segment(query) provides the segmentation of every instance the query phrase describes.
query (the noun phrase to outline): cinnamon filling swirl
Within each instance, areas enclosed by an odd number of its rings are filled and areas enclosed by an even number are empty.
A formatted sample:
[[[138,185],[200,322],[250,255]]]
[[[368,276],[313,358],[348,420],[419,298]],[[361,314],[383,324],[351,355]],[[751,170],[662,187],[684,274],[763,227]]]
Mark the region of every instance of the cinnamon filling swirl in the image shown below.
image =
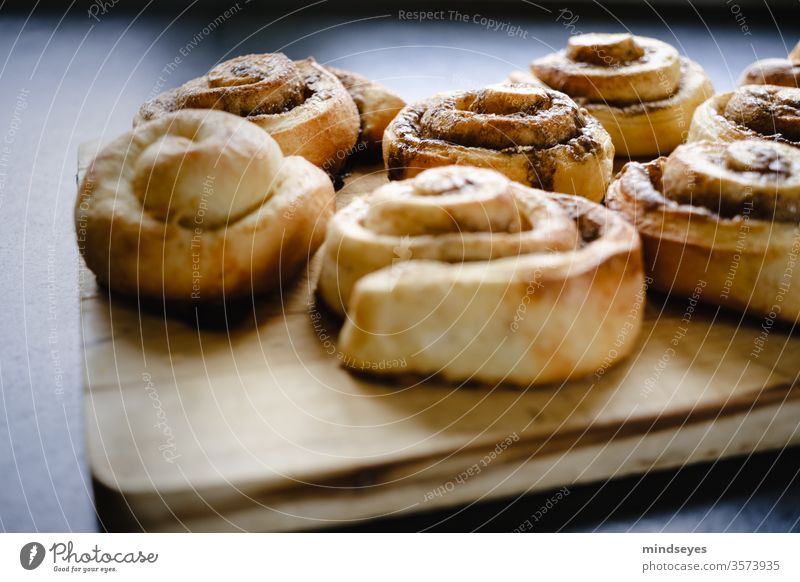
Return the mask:
[[[739,85],[753,85],[757,84],[793,87],[800,87],[800,41],[786,58],[770,58],[757,61],[744,70],[739,81]]]
[[[331,174],[335,174],[342,166],[355,145],[360,131],[359,112],[352,98],[337,77],[311,59],[293,61],[281,53],[245,55],[220,63],[203,76],[189,81],[179,88],[168,91],[145,103],[134,121],[134,125],[183,109],[216,109],[238,115],[260,126],[276,140],[285,154],[302,156]]]
[[[666,99],[678,90],[681,79],[681,60],[677,51],[669,45],[658,40],[626,34],[591,34],[575,35],[570,38],[566,49],[534,61],[531,67],[534,74],[548,85],[573,97],[621,105]]]
[[[384,141],[384,157],[391,180],[410,178],[426,168],[451,164],[461,164],[496,169],[515,181],[549,190],[581,195],[594,200],[601,199],[610,177],[613,148],[608,135],[597,122],[563,93],[525,83],[511,83],[491,86],[478,90],[440,94],[422,102],[405,107],[387,128]]]
[[[724,110],[724,116],[733,122],[739,124],[765,136],[773,136],[794,142],[800,141],[800,89],[794,88],[782,88],[767,86],[755,86],[733,93]]]
[[[637,227],[644,242],[646,264],[652,275],[654,287],[678,296],[690,296],[700,280],[704,287],[702,301],[788,322],[796,322],[800,316],[800,295],[784,293],[792,286],[800,238],[800,152],[797,148],[777,142],[759,139],[724,142],[699,141],[681,146],[668,158],[661,158],[646,164],[628,163],[610,187],[607,200],[609,207],[620,212]]]
[[[177,108],[221,109],[244,117],[285,112],[302,104],[306,96],[306,84],[294,63],[283,54],[264,54],[241,56],[219,64],[207,73],[207,84],[209,89],[222,89],[218,91],[189,90],[181,96]],[[247,89],[242,91],[224,90],[232,88]]]
[[[683,142],[695,109],[714,92],[710,80],[699,65],[682,56],[670,45],[654,39],[626,34],[610,34],[595,33],[571,36],[565,49],[536,60],[530,66],[532,77],[545,85],[564,92],[601,122],[610,135],[618,155],[644,156],[668,153]]]
[[[578,135],[582,126],[580,110],[574,102],[565,95],[523,85],[490,86],[483,90],[447,96],[438,103],[437,107],[426,110],[420,121],[421,133],[423,137],[443,140],[467,146],[501,149],[522,146],[545,148],[570,140]]]
[[[387,359],[405,362],[395,373],[440,374],[446,378],[527,385],[558,381],[584,374],[600,366],[621,326],[633,324],[632,335],[615,350],[615,359],[629,354],[640,322],[643,279],[639,241],[630,224],[604,208],[579,197],[547,193],[522,186],[491,170],[452,166],[427,170],[411,180],[392,182],[338,211],[328,226],[318,290],[325,303],[346,318],[339,344],[345,364],[361,370],[381,368],[368,364]],[[519,304],[526,305],[525,318],[518,317]],[[627,310],[638,315],[631,323]]]
[[[796,88],[767,85],[745,85],[732,92],[716,95],[705,102],[696,112],[689,133],[689,141],[711,140],[728,142],[737,140],[758,138],[800,147],[800,89]]]
[[[729,144],[704,142],[688,144],[677,150],[663,164],[662,191],[666,197],[679,203],[702,206],[726,218],[741,216],[745,214],[753,218],[786,222],[800,222],[800,152],[786,145],[763,141],[740,141]]]

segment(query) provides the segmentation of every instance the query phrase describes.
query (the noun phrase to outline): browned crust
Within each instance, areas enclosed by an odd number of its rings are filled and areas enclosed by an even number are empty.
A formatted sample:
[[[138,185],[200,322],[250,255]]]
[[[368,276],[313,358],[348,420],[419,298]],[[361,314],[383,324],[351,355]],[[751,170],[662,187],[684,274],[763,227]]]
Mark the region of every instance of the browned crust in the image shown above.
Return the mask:
[[[285,155],[299,155],[331,174],[335,174],[343,166],[356,143],[360,129],[358,110],[350,95],[336,76],[310,58],[293,62],[287,83],[281,84],[272,79],[250,84],[216,87],[207,75],[189,81],[180,87],[165,92],[143,104],[134,121],[135,125],[182,108],[210,108],[224,110],[241,116],[266,130],[278,142]],[[256,59],[266,55],[246,55],[231,60],[246,63],[249,57]],[[286,93],[285,103],[272,103],[277,93]],[[270,103],[270,107],[252,108],[259,98]],[[291,89],[295,84],[300,90],[299,97]]]
[[[784,297],[779,290],[781,284],[791,280],[793,262],[800,250],[800,231],[794,223],[772,222],[743,215],[722,217],[707,208],[678,203],[666,198],[661,191],[661,177],[666,158],[662,157],[649,163],[632,162],[626,165],[610,186],[606,199],[608,207],[619,212],[637,228],[643,240],[646,265],[653,279],[653,287],[678,296],[691,297],[700,283],[703,289],[701,298],[704,302],[793,323],[800,317],[800,302],[795,294]]]
[[[326,69],[333,73],[342,83],[349,93],[360,113],[361,127],[358,142],[355,148],[356,152],[364,151],[371,155],[380,154],[383,135],[386,128],[399,111],[406,105],[405,101],[387,87],[360,74],[326,65]]]
[[[265,185],[253,184],[253,189],[268,188],[269,192],[261,203],[243,213],[219,224],[211,222],[188,222],[160,218],[143,206],[142,197],[123,181],[130,180],[131,171],[122,167],[136,163],[131,146],[135,132],[147,130],[154,124],[168,125],[175,117],[200,119],[217,128],[224,126],[228,118],[253,130],[252,138],[271,140],[264,133],[232,116],[222,113],[185,110],[146,124],[116,139],[104,147],[88,168],[79,188],[74,217],[82,255],[89,269],[95,273],[99,282],[120,294],[186,304],[202,304],[261,294],[277,287],[281,280],[294,274],[324,240],[326,220],[333,214],[334,194],[330,180],[322,171],[300,157],[278,159],[276,175]],[[218,179],[219,189],[236,184],[241,168],[222,161],[216,172],[229,174],[230,180]],[[258,149],[239,139],[242,130],[230,137],[231,147],[243,150],[257,164]],[[225,149],[214,144],[211,154],[225,159]],[[152,184],[149,188],[173,189],[172,184]],[[192,164],[191,155],[178,163]],[[230,194],[217,190],[214,195]]]
[[[550,147],[519,146],[497,149],[472,145],[464,145],[425,136],[420,122],[427,111],[440,105],[451,94],[441,94],[407,106],[396,116],[386,131],[383,146],[384,160],[391,180],[410,178],[429,168],[447,165],[468,165],[497,170],[513,180],[532,187],[581,195],[596,201],[601,200],[610,177],[613,148],[609,136],[597,120],[580,110],[578,132],[566,141],[554,144]],[[592,176],[577,176],[582,173],[581,166],[592,166]],[[572,187],[564,177],[574,171],[575,179]],[[478,127],[475,140],[479,141],[482,128]]]

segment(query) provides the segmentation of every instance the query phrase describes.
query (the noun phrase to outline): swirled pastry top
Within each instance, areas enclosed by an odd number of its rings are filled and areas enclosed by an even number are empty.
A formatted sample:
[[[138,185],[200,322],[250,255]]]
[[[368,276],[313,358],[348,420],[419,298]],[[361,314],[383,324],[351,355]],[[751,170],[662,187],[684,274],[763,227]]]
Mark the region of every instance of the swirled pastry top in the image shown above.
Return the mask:
[[[705,208],[724,217],[740,216],[746,211],[750,217],[773,221],[800,222],[800,150],[783,144],[757,140],[743,140],[729,143],[695,142],[680,147],[663,163],[662,190],[665,197],[680,204],[689,204]]]
[[[441,96],[436,107],[428,108],[420,119],[421,135],[464,145],[497,149],[512,148],[518,146],[549,147],[578,136],[584,123],[580,110],[574,102],[564,94],[522,85],[491,86],[481,90],[464,92]]]
[[[369,197],[355,200],[335,216],[328,239],[327,255],[337,257],[322,270],[320,289],[328,304],[341,313],[347,304],[354,285],[363,275],[401,260],[434,260],[454,263],[493,259],[527,253],[575,249],[578,245],[578,232],[574,223],[558,205],[542,196],[534,198],[495,171],[476,168],[443,167],[428,170],[412,180],[392,182],[379,188]],[[332,264],[347,264],[346,270],[331,275]],[[351,253],[351,245],[363,247],[356,253]]]
[[[739,79],[739,85],[764,84],[792,87],[800,87],[800,41],[786,58],[770,58],[757,61],[746,68]]]
[[[599,199],[594,190],[603,189],[608,180],[606,164],[614,154],[608,133],[597,122],[563,93],[535,85],[523,83],[508,83],[474,90],[443,93],[404,108],[387,129],[384,145],[384,154],[391,179],[408,177],[424,168],[451,163],[493,168],[520,182],[548,189],[584,195],[593,199]]]
[[[800,295],[792,293],[794,266],[800,246],[800,150],[784,144],[758,139],[727,142],[698,141],[679,146],[671,155],[645,163],[628,163],[608,189],[607,204],[634,224],[644,240],[645,258],[655,288],[680,297],[689,297],[702,284],[702,301],[794,323],[800,315]]]
[[[800,151],[784,144],[762,140],[739,140],[727,143],[705,141],[693,142],[678,147],[669,157],[660,159],[657,167],[650,168],[637,164],[628,164],[614,186],[622,186],[611,204],[612,209],[618,207],[620,196],[635,196],[637,203],[650,207],[665,206],[670,212],[691,213],[699,223],[706,217],[715,221],[719,219],[738,219],[745,215],[749,218],[772,222],[800,223]]]
[[[284,157],[275,141],[266,132],[236,116],[218,111],[182,110],[142,124],[108,144],[92,162],[82,182],[76,206],[76,226],[85,239],[83,254],[88,266],[100,280],[118,292],[184,301],[212,301],[223,297],[262,292],[275,286],[281,272],[288,273],[305,262],[324,236],[322,225],[333,212],[334,189],[326,174],[300,157]]]
[[[732,92],[716,95],[704,103],[695,113],[690,131],[689,141],[710,140],[729,141],[743,139],[761,138],[797,146],[800,145],[800,89],[796,88],[767,85],[745,85]]]
[[[161,123],[144,126],[129,135],[126,149],[108,148],[95,160],[85,180],[95,185],[95,198],[101,203],[118,204],[117,213],[123,214],[130,206],[139,208],[137,213],[164,223],[169,223],[192,228],[202,204],[202,225],[211,231],[233,224],[265,201],[283,160],[283,156],[274,140],[264,138],[263,132],[233,117],[215,112],[188,111],[183,114],[167,118]],[[203,197],[204,184],[208,193]]]
[[[177,89],[168,91],[145,103],[141,108],[136,122],[145,121],[171,111],[190,108],[203,109],[219,109],[257,121],[263,116],[286,114],[309,101],[306,108],[313,108],[316,103],[330,98],[331,94],[343,88],[333,80],[334,76],[310,59],[294,62],[281,53],[243,55],[218,64],[205,75],[189,81]]]
[[[511,181],[496,171],[472,167],[446,166],[428,170],[409,180],[390,182],[366,197],[357,199],[336,213],[329,226],[323,269],[320,279],[320,290],[327,303],[339,312],[343,312],[356,281],[366,274],[385,266],[409,260],[432,260],[450,263],[484,261],[530,254],[540,255],[542,261],[551,265],[558,253],[579,250],[592,236],[590,230],[582,233],[581,226],[565,208],[540,191],[527,188]]]
[[[678,92],[681,81],[681,59],[676,49],[665,43],[655,39],[627,34],[590,33],[570,37],[567,48],[534,61],[531,66],[532,72],[549,86],[566,93],[576,99],[585,99],[589,102],[604,102],[618,104],[630,104],[665,99]]]
[[[134,121],[134,125],[160,116],[169,112],[184,109],[219,109],[246,118],[271,134],[286,155],[300,155],[332,174],[340,169],[355,145],[360,131],[359,112],[351,96],[336,76],[311,59],[292,61],[281,53],[244,55],[218,64],[205,75],[189,81],[180,87],[167,91],[145,103]]]
[[[609,133],[618,157],[642,157],[666,154],[685,141],[694,110],[714,93],[712,83],[700,65],[678,54],[674,48],[658,40],[626,34],[594,34],[572,35],[565,50],[545,56],[531,63],[531,77],[555,89],[564,91],[601,123]]]
[[[549,193],[524,187],[491,170],[451,165],[428,170],[409,180],[390,183],[338,211],[328,227],[318,293],[330,307],[347,317],[339,343],[346,364],[362,369],[376,369],[375,362],[403,361],[403,372],[435,374],[458,380],[509,381],[521,384],[542,383],[581,375],[600,366],[629,311],[642,301],[642,271],[639,241],[634,229],[619,216],[583,198]],[[631,337],[620,343],[612,360],[623,356],[631,350],[642,310],[636,310]],[[526,306],[524,316],[519,316],[520,304]]]

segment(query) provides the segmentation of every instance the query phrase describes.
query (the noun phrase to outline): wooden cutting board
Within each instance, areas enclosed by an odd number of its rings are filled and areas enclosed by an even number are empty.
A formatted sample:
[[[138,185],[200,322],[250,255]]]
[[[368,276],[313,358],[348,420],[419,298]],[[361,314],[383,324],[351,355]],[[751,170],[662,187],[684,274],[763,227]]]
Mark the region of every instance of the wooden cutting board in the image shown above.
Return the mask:
[[[598,377],[527,391],[501,386],[457,386],[408,380],[387,382],[351,374],[341,367],[335,346],[339,323],[315,304],[312,283],[317,265],[312,264],[306,274],[253,305],[174,314],[110,296],[86,271],[82,277],[81,319],[85,354],[85,390],[88,449],[103,524],[112,529],[160,531],[272,531],[312,529],[532,491],[550,489],[782,447],[800,441],[800,391],[796,387],[800,365],[800,337],[791,337],[788,329],[773,327],[758,358],[750,355],[762,334],[761,321],[701,306],[689,300],[650,296],[636,354]],[[340,204],[386,181],[379,167],[363,167],[350,176],[339,196]],[[82,147],[79,166],[83,169],[96,151],[96,143]]]

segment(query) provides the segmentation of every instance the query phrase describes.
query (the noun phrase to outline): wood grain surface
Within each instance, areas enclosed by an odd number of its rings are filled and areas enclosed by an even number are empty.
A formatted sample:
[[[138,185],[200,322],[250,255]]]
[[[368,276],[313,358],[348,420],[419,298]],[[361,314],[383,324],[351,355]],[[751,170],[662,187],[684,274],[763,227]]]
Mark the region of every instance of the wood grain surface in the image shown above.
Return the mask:
[[[119,2],[99,22],[87,16],[86,3],[19,3],[19,11],[10,10],[7,1],[0,12],[0,45],[7,62],[0,73],[4,139],[13,137],[0,190],[2,227],[0,294],[3,312],[0,339],[0,380],[3,412],[0,416],[0,531],[94,531],[105,528],[107,518],[127,511],[118,498],[106,509],[102,490],[91,487],[84,435],[89,418],[84,418],[84,359],[78,287],[79,266],[72,213],[75,197],[75,160],[79,144],[96,136],[114,137],[129,129],[140,104],[154,94],[205,73],[210,65],[238,54],[283,51],[296,60],[312,55],[320,62],[349,69],[386,83],[410,102],[442,90],[474,88],[496,82],[510,72],[562,46],[574,31],[632,32],[669,42],[703,66],[720,92],[732,89],[742,69],[756,59],[785,55],[800,35],[795,2],[741,3],[748,30],[743,31],[728,4],[718,3],[713,9],[682,3],[683,10],[665,9],[660,3],[537,3],[472,3],[461,12],[479,13],[521,27],[526,37],[510,36],[468,22],[400,20],[398,10],[408,10],[408,3],[384,2],[343,9],[338,2],[306,3],[304,10],[276,9],[273,3],[243,2],[236,16],[197,43],[197,35],[220,13],[209,3],[151,3],[144,11],[139,3]],[[800,531],[800,446],[789,449],[573,488],[568,499],[536,524],[536,531]],[[551,495],[549,491],[348,526],[343,522],[333,527],[365,531],[472,530],[509,531],[527,518]],[[664,298],[653,295],[649,302],[658,310]],[[767,348],[780,353],[780,341]],[[94,512],[95,491],[101,512]],[[84,291],[95,292],[89,279]]]
[[[688,298],[650,301],[636,353],[621,365],[579,381],[530,390],[496,386],[459,386],[405,379],[388,383],[353,374],[342,367],[335,343],[340,323],[316,303],[313,288],[317,265],[315,260],[302,276],[255,303],[181,312],[113,297],[90,281],[84,283],[81,310],[86,362],[86,412],[92,473],[106,493],[104,523],[118,529],[177,530],[297,530],[434,508],[529,491],[549,489],[786,446],[797,441],[800,404],[795,386],[800,358],[800,340],[777,327],[768,335],[769,349],[754,357],[751,353],[762,330],[759,321],[705,307]],[[387,180],[379,167],[364,166],[351,173],[337,199],[340,206]],[[89,143],[80,151],[83,166],[98,146]]]

